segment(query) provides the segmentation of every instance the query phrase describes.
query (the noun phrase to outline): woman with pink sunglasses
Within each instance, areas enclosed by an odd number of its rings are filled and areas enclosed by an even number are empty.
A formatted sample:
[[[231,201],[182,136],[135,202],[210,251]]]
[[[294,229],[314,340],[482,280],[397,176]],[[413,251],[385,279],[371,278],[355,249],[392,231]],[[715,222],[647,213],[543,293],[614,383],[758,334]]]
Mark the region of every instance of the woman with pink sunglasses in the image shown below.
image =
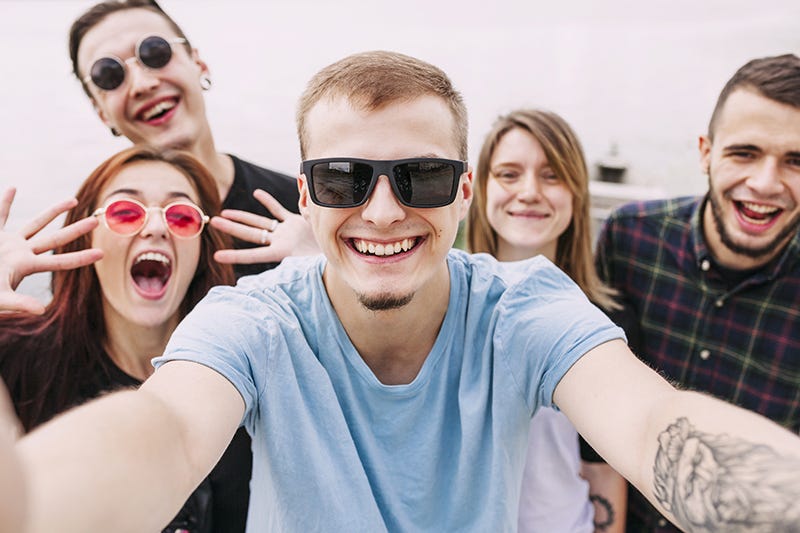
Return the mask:
[[[0,371],[25,432],[65,410],[116,388],[136,387],[153,372],[149,359],[161,353],[180,319],[215,285],[234,283],[232,267],[213,260],[214,251],[229,247],[227,237],[207,224],[208,216],[219,213],[220,202],[215,182],[205,168],[189,153],[137,146],[120,152],[101,164],[80,187],[75,200],[64,202],[46,211],[17,234],[0,230],[0,311],[0,349]],[[164,532],[211,532],[211,481],[205,480]],[[25,275],[52,269],[52,301],[46,306],[13,291]],[[69,209],[64,227],[48,237],[38,232],[54,218]],[[0,229],[4,227],[15,191],[9,190],[0,199]],[[41,254],[52,249],[55,255]]]

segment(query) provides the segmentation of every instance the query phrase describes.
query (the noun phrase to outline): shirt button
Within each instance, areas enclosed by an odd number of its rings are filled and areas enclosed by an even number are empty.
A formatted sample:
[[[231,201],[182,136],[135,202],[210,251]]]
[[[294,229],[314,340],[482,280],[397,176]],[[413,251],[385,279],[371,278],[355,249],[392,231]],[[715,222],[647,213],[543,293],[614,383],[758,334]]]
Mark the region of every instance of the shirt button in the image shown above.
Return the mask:
[[[717,308],[719,308],[723,307],[724,303],[724,299],[722,298],[720,298],[716,300],[714,304]]]
[[[662,518],[661,517],[658,521],[658,526],[660,527],[664,527],[668,524],[667,523],[666,519]]]
[[[709,260],[708,259],[704,259],[701,263],[700,267],[702,271],[707,271],[709,270],[711,265]]]
[[[700,351],[699,355],[701,359],[706,360],[710,357],[710,351],[706,349],[704,349]]]

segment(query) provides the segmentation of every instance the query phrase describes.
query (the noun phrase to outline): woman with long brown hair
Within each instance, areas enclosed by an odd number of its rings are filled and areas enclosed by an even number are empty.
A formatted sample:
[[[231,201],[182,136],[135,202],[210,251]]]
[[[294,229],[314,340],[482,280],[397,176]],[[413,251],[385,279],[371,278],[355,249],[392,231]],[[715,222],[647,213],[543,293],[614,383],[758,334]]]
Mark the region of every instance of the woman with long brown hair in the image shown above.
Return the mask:
[[[559,116],[549,111],[520,109],[498,118],[485,140],[480,153],[474,180],[474,198],[468,217],[467,240],[470,251],[488,253],[502,261],[522,260],[537,255],[544,255],[571,277],[594,303],[608,312],[620,309],[611,290],[601,282],[594,269],[589,208],[588,172],[580,143],[572,128]],[[551,531],[620,531],[624,530],[625,480],[595,454],[591,462],[580,463],[578,434],[563,414],[543,407],[535,414],[531,424],[528,457],[523,479],[520,505],[519,530],[524,533]],[[589,484],[581,478],[580,473],[589,479]]]
[[[0,314],[0,370],[24,429],[28,431],[67,409],[119,387],[136,387],[153,372],[149,359],[161,353],[178,322],[215,285],[234,283],[233,269],[213,260],[214,251],[228,247],[227,237],[207,225],[209,216],[219,213],[220,202],[214,180],[195,158],[187,153],[139,146],[117,153],[96,168],[79,189],[74,201],[49,210],[21,236],[2,235],[0,250],[8,272],[6,286],[0,286],[4,308],[24,311]],[[203,483],[165,532],[211,532],[210,482]],[[44,309],[12,292],[24,274],[48,268],[53,267],[52,300]],[[38,253],[53,246],[36,233],[65,208],[70,207],[64,227],[50,239],[57,244],[49,261]],[[6,193],[0,203],[0,213],[7,213],[14,193]],[[45,266],[32,266],[36,259]]]

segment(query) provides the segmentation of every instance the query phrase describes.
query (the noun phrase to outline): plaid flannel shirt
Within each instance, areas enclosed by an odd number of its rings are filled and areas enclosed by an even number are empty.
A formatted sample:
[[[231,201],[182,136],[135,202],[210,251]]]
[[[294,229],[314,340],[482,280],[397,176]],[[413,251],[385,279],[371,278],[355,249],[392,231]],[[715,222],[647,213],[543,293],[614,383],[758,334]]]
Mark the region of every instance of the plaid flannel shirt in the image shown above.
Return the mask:
[[[763,268],[738,281],[724,280],[707,247],[702,232],[701,216],[705,198],[681,198],[628,204],[613,213],[601,231],[597,248],[597,266],[601,278],[619,290],[628,313],[637,318],[638,331],[631,332],[632,348],[642,360],[684,388],[703,391],[763,415],[797,433],[800,429],[800,231],[796,234],[782,254]],[[630,490],[628,531],[675,531],[636,490]]]

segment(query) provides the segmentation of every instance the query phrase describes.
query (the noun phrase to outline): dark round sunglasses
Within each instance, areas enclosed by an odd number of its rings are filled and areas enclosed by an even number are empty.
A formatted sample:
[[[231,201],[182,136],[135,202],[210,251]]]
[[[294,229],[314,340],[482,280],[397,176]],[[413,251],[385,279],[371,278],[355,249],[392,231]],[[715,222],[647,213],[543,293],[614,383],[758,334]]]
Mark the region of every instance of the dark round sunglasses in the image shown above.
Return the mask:
[[[385,160],[381,161],[350,158],[328,158],[303,161],[301,169],[307,180],[311,198],[314,203],[323,207],[344,208],[356,207],[365,203],[371,194],[380,175],[387,175],[396,198],[404,205],[413,208],[430,208],[446,206],[455,200],[461,175],[467,171],[467,165],[465,161],[433,158],[414,158],[399,160]]]
[[[128,62],[136,60],[144,67],[151,69],[159,69],[165,67],[170,61],[172,57],[172,44],[186,44],[186,39],[178,37],[169,39],[154,35],[150,35],[140,39],[135,48],[135,56],[124,61],[115,56],[102,57],[94,62],[88,75],[82,79],[85,84],[90,81],[101,90],[111,91],[121,86],[125,79]]]

